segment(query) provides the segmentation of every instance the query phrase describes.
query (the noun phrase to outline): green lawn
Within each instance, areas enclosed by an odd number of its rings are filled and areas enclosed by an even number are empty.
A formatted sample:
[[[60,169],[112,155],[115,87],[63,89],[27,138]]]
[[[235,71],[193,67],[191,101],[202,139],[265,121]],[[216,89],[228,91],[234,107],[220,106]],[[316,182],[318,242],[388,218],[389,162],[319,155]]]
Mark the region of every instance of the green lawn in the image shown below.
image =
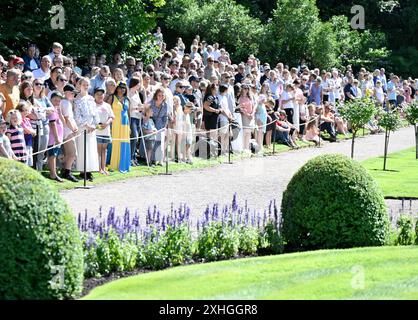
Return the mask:
[[[392,247],[364,248],[345,250],[329,250],[253,258],[177,267],[162,271],[149,273],[118,280],[96,288],[83,299],[148,299],[152,300],[195,299],[302,299],[418,299],[418,246],[409,247]]]
[[[400,152],[389,154],[387,161],[387,171],[383,171],[383,156],[381,157],[369,159],[362,163],[376,180],[383,191],[385,197],[413,197],[418,198],[418,160],[415,159],[415,148],[411,148]]]

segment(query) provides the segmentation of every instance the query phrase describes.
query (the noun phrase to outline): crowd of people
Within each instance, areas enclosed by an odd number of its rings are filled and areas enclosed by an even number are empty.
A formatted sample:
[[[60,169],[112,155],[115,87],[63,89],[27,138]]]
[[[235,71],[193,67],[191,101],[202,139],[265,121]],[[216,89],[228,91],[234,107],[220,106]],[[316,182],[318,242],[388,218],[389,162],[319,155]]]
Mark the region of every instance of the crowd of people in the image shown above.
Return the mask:
[[[384,69],[369,71],[362,67],[355,75],[350,65],[344,71],[336,69],[328,70],[310,69],[302,60],[299,66],[293,68],[278,62],[274,67],[260,61],[252,54],[247,61],[235,65],[231,60],[228,52],[217,44],[209,45],[197,36],[188,48],[179,37],[174,49],[167,50],[160,28],[154,35],[162,54],[149,66],[132,56],[125,57],[121,52],[114,52],[110,62],[105,54],[91,54],[80,68],[77,57],[65,54],[61,43],[53,43],[51,52],[41,56],[36,44],[30,44],[22,57],[12,55],[7,61],[0,55],[1,78],[0,83],[0,156],[22,162],[41,172],[47,164],[51,179],[61,182],[65,179],[77,182],[79,178],[93,179],[92,171],[108,176],[110,171],[128,172],[131,167],[145,164],[150,166],[161,165],[165,160],[193,163],[193,156],[209,156],[234,152],[260,152],[276,141],[297,149],[296,140],[312,141],[318,144],[323,131],[331,142],[337,141],[337,133],[348,135],[350,124],[338,114],[338,104],[366,97],[374,100],[377,108],[396,107],[418,99],[418,79],[401,79],[395,75],[387,75]],[[379,130],[372,118],[369,125],[373,133]],[[74,176],[73,171],[81,172],[79,177]]]

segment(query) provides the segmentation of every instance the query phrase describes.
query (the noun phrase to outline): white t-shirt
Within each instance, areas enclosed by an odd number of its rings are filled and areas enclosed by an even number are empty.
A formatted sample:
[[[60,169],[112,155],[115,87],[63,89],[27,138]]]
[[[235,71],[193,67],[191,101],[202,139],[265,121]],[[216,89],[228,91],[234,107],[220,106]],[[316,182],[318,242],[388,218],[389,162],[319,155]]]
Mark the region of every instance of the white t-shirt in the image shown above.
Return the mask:
[[[47,72],[45,72],[41,69],[43,68],[40,68],[33,71],[34,80],[35,79],[40,79],[45,80],[49,78],[50,76],[50,71],[48,68]]]
[[[142,103],[138,93],[133,94],[129,93],[130,103],[130,114],[131,118],[141,119],[142,117],[142,113],[138,110],[134,110],[137,108],[143,105],[142,104]]]
[[[66,99],[62,99],[60,104],[63,116],[66,118],[68,117],[69,121],[71,121],[75,127],[77,126],[74,119],[73,107],[72,103],[68,100]],[[68,127],[66,123],[64,123],[64,139],[66,139],[69,135],[73,133],[71,129]]]
[[[282,97],[281,97],[283,101],[290,99],[294,97],[293,93],[291,93],[285,90],[282,94]],[[286,103],[283,103],[283,108],[286,109],[294,109],[294,102],[295,101],[291,100]]]
[[[223,110],[228,113],[229,112],[229,108],[227,96],[225,95],[220,95],[219,93],[218,98],[221,111],[222,110]],[[221,124],[221,126],[223,126],[229,122],[228,118],[224,115],[223,114],[219,114],[219,121]]]
[[[340,99],[341,97],[341,93],[342,79],[338,77],[339,78],[332,78],[333,84],[333,89],[334,99]]]
[[[382,87],[377,87],[375,88],[376,96],[377,98],[380,103],[383,104],[384,100],[384,92]]]
[[[109,104],[105,102],[104,102],[100,105],[96,104],[100,121],[101,124],[105,124],[108,120],[110,116],[111,117],[115,118],[114,112]],[[108,137],[111,136],[110,128],[109,124],[105,129],[101,130],[97,130],[96,133],[97,136],[104,136]]]
[[[168,114],[173,114],[173,107],[174,103],[173,96],[174,98],[172,91],[168,88],[163,88],[165,92],[165,97],[166,97],[165,101],[167,104]]]

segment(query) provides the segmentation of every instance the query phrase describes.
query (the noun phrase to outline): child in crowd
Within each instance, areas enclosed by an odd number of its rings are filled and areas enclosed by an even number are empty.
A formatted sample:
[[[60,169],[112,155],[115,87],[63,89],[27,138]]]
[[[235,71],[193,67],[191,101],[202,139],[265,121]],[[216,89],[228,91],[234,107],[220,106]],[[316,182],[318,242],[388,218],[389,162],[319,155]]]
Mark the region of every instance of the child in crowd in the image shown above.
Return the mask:
[[[94,95],[100,121],[98,125],[96,133],[97,145],[99,161],[99,173],[106,175],[109,175],[109,173],[106,169],[107,149],[109,143],[111,143],[111,135],[110,126],[113,121],[115,117],[114,113],[110,105],[104,101],[105,94],[105,90],[101,88],[96,88],[94,91]]]
[[[255,132],[256,140],[258,145],[261,146],[263,145],[263,141],[264,135],[266,132],[267,116],[267,110],[265,104],[267,100],[267,97],[263,95],[260,95],[255,115],[256,130]],[[259,149],[262,150],[262,148]]]
[[[5,134],[7,130],[7,125],[5,120],[4,119],[0,119],[0,157],[4,157],[10,159],[17,160],[12,150],[10,141],[6,134]]]
[[[54,111],[49,115],[49,122],[50,130],[48,152],[48,165],[50,172],[50,179],[54,180],[58,182],[64,182],[57,174],[56,169],[56,158],[60,155],[61,151],[61,147],[59,145],[63,142],[64,127],[63,129],[64,118],[62,114],[60,105],[63,98],[62,94],[57,91],[51,94],[51,102],[54,107]]]
[[[173,112],[174,114],[174,131],[172,136],[171,153],[171,158],[176,160],[174,162],[181,162],[182,160],[181,144],[183,132],[183,111],[181,103],[181,100],[179,96],[174,96],[173,100],[174,100]]]
[[[316,121],[313,119],[311,119],[307,124],[306,126],[304,139],[307,141],[311,141],[315,143],[316,146],[320,145],[319,144],[319,136],[320,132],[318,128],[317,129]]]
[[[265,139],[266,141],[266,146],[269,148],[271,146],[272,140],[272,135],[275,125],[275,123],[271,123],[271,122],[276,120],[277,119],[276,115],[274,111],[275,104],[275,100],[273,98],[269,98],[265,103],[267,114],[267,122],[268,124],[266,128],[266,135]]]
[[[26,164],[31,167],[33,166],[33,155],[32,157],[33,149],[33,139],[36,135],[36,131],[32,128],[32,125],[30,120],[28,116],[31,112],[32,111],[30,105],[22,102],[23,103],[19,103],[16,109],[20,112],[22,120],[22,124],[21,125],[24,131],[24,136],[26,148],[27,159]]]
[[[10,123],[9,128],[6,132],[7,137],[10,141],[13,152],[17,160],[23,163],[27,163],[27,159],[26,146],[24,136],[24,130],[21,125],[22,123],[22,118],[21,113],[17,110],[9,110],[7,121]]]
[[[152,151],[153,151],[156,138],[156,135],[152,134],[157,132],[154,122],[152,118],[153,114],[151,107],[147,106],[146,105],[143,114],[143,122],[142,124],[144,139],[146,154],[147,163],[149,164],[151,159]],[[150,165],[153,166],[155,165]]]
[[[191,115],[195,108],[193,102],[187,102],[184,109],[183,126],[183,139],[182,139],[185,143],[185,159],[186,163],[192,164],[192,157],[191,148],[193,137],[192,130]]]
[[[73,164],[77,156],[76,146],[74,137],[78,134],[78,128],[74,118],[73,108],[73,104],[75,93],[75,87],[69,84],[64,87],[64,92],[65,98],[61,102],[61,107],[62,113],[64,120],[63,127],[64,125],[64,140],[65,144],[63,145],[64,157],[64,167],[62,173],[62,177],[69,180],[73,182],[78,182],[78,180],[71,172]]]

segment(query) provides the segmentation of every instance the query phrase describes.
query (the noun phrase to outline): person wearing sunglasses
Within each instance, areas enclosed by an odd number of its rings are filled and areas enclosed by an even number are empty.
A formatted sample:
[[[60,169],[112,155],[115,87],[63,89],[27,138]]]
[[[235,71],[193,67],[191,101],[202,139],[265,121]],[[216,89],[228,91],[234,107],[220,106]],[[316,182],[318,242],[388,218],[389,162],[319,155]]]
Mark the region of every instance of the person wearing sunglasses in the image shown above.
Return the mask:
[[[64,97],[64,87],[68,84],[68,80],[66,76],[64,74],[60,74],[57,78],[56,86],[55,90],[51,91],[49,91],[48,96],[48,98],[51,98],[52,93],[57,91],[61,93]]]
[[[42,79],[36,79],[33,83],[33,112],[36,116],[38,120],[37,123],[37,135],[34,142],[34,153],[36,153],[47,148],[49,140],[49,132],[50,134],[48,115],[54,112],[54,108],[50,101],[46,96],[45,91],[45,87]],[[45,152],[36,155],[34,159],[34,166],[37,171],[42,171],[45,161],[44,163]]]
[[[53,67],[51,70],[50,77],[44,81],[44,84],[46,88],[46,93],[48,96],[49,92],[56,90],[56,88],[58,81],[58,77],[63,73],[63,69],[60,67]]]

